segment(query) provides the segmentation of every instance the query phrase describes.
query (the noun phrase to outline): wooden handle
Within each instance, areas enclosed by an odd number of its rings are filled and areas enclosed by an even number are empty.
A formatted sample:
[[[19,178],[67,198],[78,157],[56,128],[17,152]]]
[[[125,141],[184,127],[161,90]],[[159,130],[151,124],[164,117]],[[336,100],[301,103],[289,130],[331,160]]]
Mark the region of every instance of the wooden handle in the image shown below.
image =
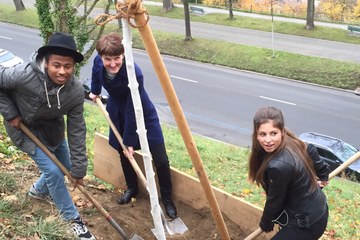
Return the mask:
[[[352,156],[346,161],[344,162],[329,174],[329,180],[336,176],[346,168],[358,159],[360,158],[360,151],[356,153]]]
[[[69,179],[72,183],[73,182],[75,181],[71,174],[70,173],[67,168],[64,167],[62,163],[58,160],[54,154],[50,152],[47,148],[22,122],[20,122],[20,127],[23,132],[40,148],[62,171]],[[123,230],[114,220],[104,208],[98,203],[82,185],[76,185],[79,189],[88,199],[101,213],[108,221],[120,234],[124,240],[129,239],[126,234]]]
[[[329,180],[330,180],[336,176],[347,167],[360,158],[360,151],[359,151],[348,159],[348,160],[344,162],[329,174]],[[252,240],[257,238],[263,231],[260,229],[262,228],[259,228],[257,229],[247,237],[243,240]]]
[[[96,98],[96,102],[100,108],[102,112],[106,118],[108,123],[121,146],[124,152],[124,153],[130,162],[135,171],[140,179],[144,187],[147,188],[147,181],[139,166],[136,161],[133,157],[129,152],[127,148],[123,143],[123,140],[115,125],[113,123],[109,116],[109,115],[104,106],[104,105],[99,98]]]
[[[251,240],[255,239],[263,233],[261,232],[263,232],[261,228],[259,228],[257,229],[247,237],[243,240]]]
[[[144,14],[139,14],[135,16],[135,21],[138,26],[143,26],[138,28],[146,50],[149,55],[151,62],[163,89],[163,90],[173,114],[179,130],[198,177],[203,189],[212,214],[220,234],[222,240],[230,240],[230,236],[225,224],[224,220],[217,201],[204,167],[202,161],[184,114],[169,76],[154,37],[150,28],[149,24],[146,24],[147,20],[147,16]]]

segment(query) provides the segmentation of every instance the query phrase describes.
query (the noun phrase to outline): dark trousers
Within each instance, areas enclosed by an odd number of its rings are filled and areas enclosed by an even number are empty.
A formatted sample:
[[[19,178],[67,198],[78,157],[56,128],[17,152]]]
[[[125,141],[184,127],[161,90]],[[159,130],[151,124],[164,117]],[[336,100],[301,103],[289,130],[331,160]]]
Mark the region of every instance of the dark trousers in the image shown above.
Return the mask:
[[[287,227],[287,226],[284,227],[271,239],[274,240],[316,240],[320,238],[324,232],[326,228],[328,220],[328,208],[322,218],[313,224],[308,228]]]
[[[158,180],[160,188],[161,197],[171,199],[172,187],[172,182],[171,178],[170,167],[168,158],[164,144],[162,144],[151,147],[150,150],[156,170]],[[131,164],[122,151],[119,151],[120,155],[121,163],[128,188],[133,189],[138,189],[137,177],[136,173]]]

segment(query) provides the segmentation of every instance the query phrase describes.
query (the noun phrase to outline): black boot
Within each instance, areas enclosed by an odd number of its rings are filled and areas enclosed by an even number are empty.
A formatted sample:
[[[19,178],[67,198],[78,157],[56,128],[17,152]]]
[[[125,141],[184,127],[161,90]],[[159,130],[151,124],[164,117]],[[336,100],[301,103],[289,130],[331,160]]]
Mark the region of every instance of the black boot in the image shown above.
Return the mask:
[[[172,219],[176,218],[177,216],[177,210],[173,202],[171,197],[172,191],[172,183],[170,169],[169,165],[166,165],[161,167],[157,167],[157,175],[160,188],[160,191],[162,199],[167,215]]]
[[[177,216],[177,210],[172,200],[170,199],[172,198],[163,198],[163,201],[167,215],[172,219],[176,218]]]
[[[117,201],[119,203],[117,204],[123,205],[128,203],[132,200],[131,199],[136,197],[138,193],[138,190],[136,189],[132,189],[128,188],[121,197],[119,197]]]
[[[121,163],[122,167],[127,186],[127,189],[123,195],[119,198],[118,198],[117,202],[122,205],[130,202],[132,198],[134,198],[137,196],[138,192],[137,175],[128,159],[126,158],[122,152],[120,153]]]

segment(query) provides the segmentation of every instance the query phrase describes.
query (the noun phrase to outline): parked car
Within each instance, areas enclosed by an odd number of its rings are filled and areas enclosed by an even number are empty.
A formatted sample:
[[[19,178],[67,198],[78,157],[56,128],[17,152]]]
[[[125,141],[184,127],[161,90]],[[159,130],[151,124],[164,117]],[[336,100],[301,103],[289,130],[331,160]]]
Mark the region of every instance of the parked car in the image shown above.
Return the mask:
[[[359,151],[357,148],[339,139],[317,133],[311,132],[307,132],[300,135],[299,138],[306,143],[310,143],[316,146],[319,155],[325,162],[329,164],[331,171],[332,171]],[[351,180],[356,180],[360,182],[360,161],[358,160],[352,164],[345,169],[345,173],[347,177]]]
[[[16,65],[21,64],[24,62],[23,59],[17,56],[16,56],[11,52],[0,48],[0,65],[6,67],[12,67]]]
[[[85,95],[85,99],[90,100],[92,101],[90,97],[89,96],[89,95],[91,91],[91,79],[87,79],[83,82],[83,86]],[[102,87],[101,96],[101,100],[105,105],[107,102],[107,100],[109,96],[108,92],[103,88]]]

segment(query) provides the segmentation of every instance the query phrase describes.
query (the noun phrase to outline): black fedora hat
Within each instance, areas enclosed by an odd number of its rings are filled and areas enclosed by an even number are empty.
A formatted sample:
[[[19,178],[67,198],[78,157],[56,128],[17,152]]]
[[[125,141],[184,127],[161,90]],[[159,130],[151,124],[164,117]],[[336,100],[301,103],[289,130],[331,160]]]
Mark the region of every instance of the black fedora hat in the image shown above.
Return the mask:
[[[65,33],[59,32],[55,32],[50,38],[48,44],[45,46],[39,48],[38,50],[38,54],[44,56],[48,53],[53,53],[58,55],[69,56],[70,56],[74,58],[75,62],[82,62],[84,58],[82,54],[78,52],[74,38],[70,35]]]

